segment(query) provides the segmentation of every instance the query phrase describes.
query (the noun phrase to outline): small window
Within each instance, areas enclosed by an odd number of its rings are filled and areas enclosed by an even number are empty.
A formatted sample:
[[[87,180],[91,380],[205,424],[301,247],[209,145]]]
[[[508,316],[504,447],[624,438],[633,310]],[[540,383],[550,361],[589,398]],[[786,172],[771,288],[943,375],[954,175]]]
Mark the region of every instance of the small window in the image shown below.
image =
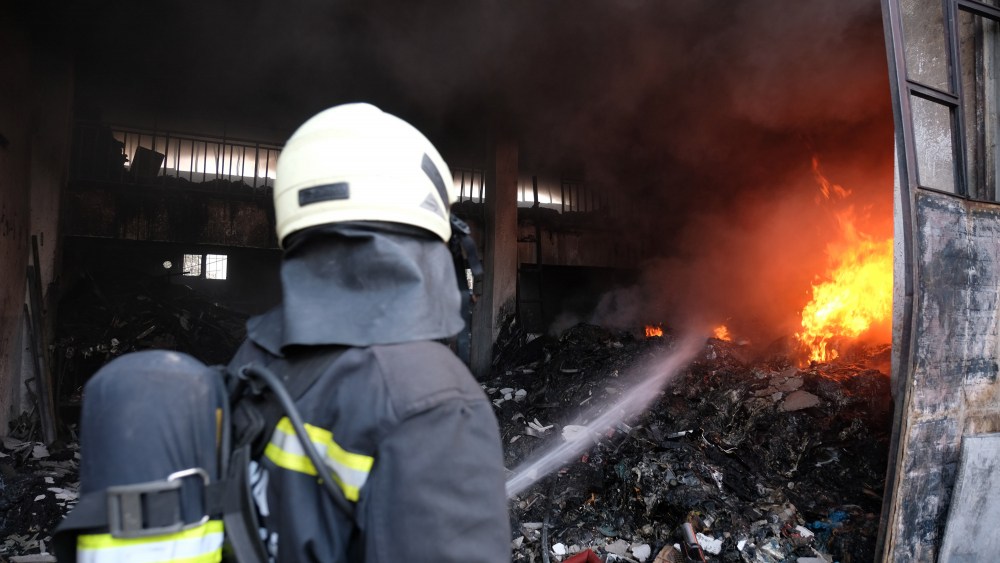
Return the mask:
[[[206,257],[206,279],[212,279],[225,280],[227,277],[227,255],[216,255],[208,254]]]
[[[183,258],[183,275],[185,276],[200,277],[202,268],[202,255],[198,254],[185,254]]]

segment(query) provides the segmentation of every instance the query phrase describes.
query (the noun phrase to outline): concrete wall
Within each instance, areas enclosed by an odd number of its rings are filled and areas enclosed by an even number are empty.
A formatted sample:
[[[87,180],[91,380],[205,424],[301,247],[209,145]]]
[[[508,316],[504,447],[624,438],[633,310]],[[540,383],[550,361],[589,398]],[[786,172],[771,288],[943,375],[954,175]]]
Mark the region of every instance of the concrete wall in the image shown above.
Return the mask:
[[[30,234],[31,110],[30,48],[27,36],[12,27],[0,10],[0,76],[4,77],[4,85],[0,90],[0,133],[7,141],[0,144],[0,436],[8,433],[7,421],[13,416],[12,407],[19,403],[19,389],[17,383],[21,358],[22,311],[25,298],[25,274],[30,251],[29,238]]]
[[[39,248],[46,321],[49,326],[54,315],[53,303],[57,292],[53,290],[59,265],[60,215],[60,196],[67,174],[72,106],[72,60],[65,53],[51,49],[43,42],[35,43],[0,10],[0,74],[3,78],[3,86],[0,90],[0,133],[6,140],[6,146],[0,146],[0,436],[8,432],[8,421],[19,413],[22,394],[21,380],[25,377],[22,362],[24,318],[22,314],[26,297],[26,268],[29,263],[31,234],[36,234],[43,243]]]
[[[201,244],[188,244],[169,242],[152,242],[121,239],[112,240],[99,238],[66,236],[64,241],[65,255],[62,266],[62,274],[67,291],[86,273],[98,281],[109,278],[135,277],[145,279],[169,277],[172,283],[186,285],[228,308],[250,315],[260,314],[278,304],[281,298],[280,273],[281,251],[277,249],[263,249]],[[227,256],[227,279],[221,280],[181,275],[183,254],[222,254]],[[171,261],[172,267],[168,270],[163,267],[164,261]]]
[[[640,250],[628,239],[615,232],[573,229],[563,229],[549,226],[541,231],[541,252],[543,265],[575,266],[604,268],[636,268],[640,261]],[[533,222],[525,221],[518,225],[518,264],[537,264],[535,236],[535,228]]]
[[[254,200],[246,196],[218,194],[170,188],[84,184],[74,184],[67,194],[67,206],[73,210],[66,218],[66,235],[157,242],[172,242],[258,248],[277,248],[274,221],[273,205],[269,196]]]

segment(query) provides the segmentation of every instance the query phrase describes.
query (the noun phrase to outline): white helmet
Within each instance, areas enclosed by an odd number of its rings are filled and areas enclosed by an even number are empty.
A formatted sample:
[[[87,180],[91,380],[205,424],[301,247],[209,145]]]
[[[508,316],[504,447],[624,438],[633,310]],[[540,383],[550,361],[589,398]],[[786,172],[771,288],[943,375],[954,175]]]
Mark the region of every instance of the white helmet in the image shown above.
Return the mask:
[[[456,198],[451,172],[429,140],[410,124],[369,104],[357,103],[337,106],[320,112],[298,128],[287,142],[278,159],[274,191],[277,234],[280,247],[289,234],[312,226],[349,221],[381,221],[407,224],[427,229],[447,243],[451,236],[449,206]]]

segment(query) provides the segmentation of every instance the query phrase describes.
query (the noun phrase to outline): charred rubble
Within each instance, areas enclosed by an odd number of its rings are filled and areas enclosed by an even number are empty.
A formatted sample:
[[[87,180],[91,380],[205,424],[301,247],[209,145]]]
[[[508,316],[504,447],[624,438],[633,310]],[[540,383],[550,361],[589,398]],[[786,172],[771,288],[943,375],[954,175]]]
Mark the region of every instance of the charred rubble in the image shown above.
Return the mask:
[[[887,463],[891,405],[888,376],[868,366],[885,364],[890,347],[856,347],[841,362],[796,369],[782,353],[754,353],[748,347],[712,338],[689,369],[677,375],[640,416],[607,429],[584,454],[509,501],[515,561],[541,561],[544,550],[555,561],[590,548],[607,560],[658,561],[684,560],[672,547],[681,542],[679,527],[687,521],[697,530],[708,561],[774,563],[812,557],[818,561],[856,563],[873,561]],[[508,470],[512,470],[560,439],[563,425],[584,423],[575,419],[585,406],[611,404],[629,383],[625,375],[631,365],[671,348],[672,337],[639,338],[629,333],[580,324],[558,338],[542,337],[518,347],[516,335],[510,333],[494,378],[483,385],[496,406]]]
[[[36,557],[31,561],[56,560],[45,554],[54,529],[76,502],[79,489],[79,448],[76,422],[82,399],[82,387],[97,370],[120,355],[148,349],[174,350],[187,353],[210,365],[228,362],[245,337],[246,315],[233,311],[184,285],[169,283],[168,279],[137,275],[112,275],[97,277],[84,273],[60,302],[55,341],[51,348],[52,370],[61,422],[59,440],[47,447],[41,443],[37,409],[33,409],[11,423],[10,434],[3,439],[0,450],[0,560],[19,561],[22,556]],[[31,404],[37,404],[32,393]]]
[[[138,275],[120,275],[97,278],[85,272],[61,301],[53,357],[53,373],[58,393],[64,397],[64,404],[71,407],[79,404],[82,386],[98,369],[118,356],[131,352],[152,349],[173,350],[186,353],[209,365],[227,363],[245,338],[245,322],[249,316],[232,310],[183,284],[170,283],[167,278]]]

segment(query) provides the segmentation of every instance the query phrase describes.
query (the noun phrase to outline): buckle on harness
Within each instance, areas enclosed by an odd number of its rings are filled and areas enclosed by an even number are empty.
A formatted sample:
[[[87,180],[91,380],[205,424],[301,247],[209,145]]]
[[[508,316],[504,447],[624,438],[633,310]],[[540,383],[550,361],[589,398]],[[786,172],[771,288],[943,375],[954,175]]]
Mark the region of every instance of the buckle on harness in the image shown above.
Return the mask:
[[[112,538],[121,539],[144,537],[171,534],[201,526],[208,522],[209,516],[205,515],[197,522],[185,526],[181,514],[180,489],[184,478],[200,476],[206,489],[210,481],[208,473],[203,468],[191,468],[170,474],[166,480],[110,487],[106,488],[108,500],[108,524]],[[153,495],[170,491],[177,491],[175,501],[167,508],[172,523],[158,526],[146,526],[143,507],[145,498],[148,515],[150,511],[149,498]]]

